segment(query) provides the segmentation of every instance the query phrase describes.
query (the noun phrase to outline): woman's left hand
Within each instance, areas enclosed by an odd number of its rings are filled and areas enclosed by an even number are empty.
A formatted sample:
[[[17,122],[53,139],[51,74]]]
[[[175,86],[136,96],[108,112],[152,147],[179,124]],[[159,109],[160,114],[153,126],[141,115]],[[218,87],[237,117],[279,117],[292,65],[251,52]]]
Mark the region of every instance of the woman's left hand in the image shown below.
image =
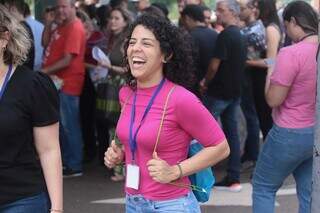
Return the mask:
[[[156,151],[153,155],[153,159],[149,160],[147,163],[149,174],[153,179],[154,181],[162,183],[169,183],[179,178],[180,173],[179,169],[177,165],[171,166],[165,161],[161,159],[158,157]]]

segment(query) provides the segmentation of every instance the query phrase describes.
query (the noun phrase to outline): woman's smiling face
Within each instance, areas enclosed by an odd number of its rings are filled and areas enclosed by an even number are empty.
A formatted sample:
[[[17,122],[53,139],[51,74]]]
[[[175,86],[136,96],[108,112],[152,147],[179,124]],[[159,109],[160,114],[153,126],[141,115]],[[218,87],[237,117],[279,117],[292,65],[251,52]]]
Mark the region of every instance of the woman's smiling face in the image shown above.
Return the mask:
[[[163,67],[164,55],[161,51],[159,42],[156,38],[152,31],[148,29],[141,25],[137,25],[134,29],[130,38],[128,47],[127,52],[128,60],[131,72],[133,76],[137,81],[138,86],[153,86],[159,83],[163,77]]]

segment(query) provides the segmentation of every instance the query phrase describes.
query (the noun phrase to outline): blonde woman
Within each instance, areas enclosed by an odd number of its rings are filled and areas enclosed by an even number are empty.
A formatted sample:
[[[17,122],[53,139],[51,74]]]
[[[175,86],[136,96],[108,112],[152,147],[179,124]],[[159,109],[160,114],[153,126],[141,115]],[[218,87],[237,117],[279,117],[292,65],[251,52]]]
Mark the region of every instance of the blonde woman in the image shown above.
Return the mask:
[[[58,95],[52,82],[49,77],[41,73],[32,71],[27,68],[20,65],[26,60],[27,54],[31,44],[27,33],[21,24],[10,14],[6,8],[0,5],[0,139],[0,213],[14,213],[18,212],[31,213],[63,212],[62,199],[62,171],[58,132],[59,124]]]

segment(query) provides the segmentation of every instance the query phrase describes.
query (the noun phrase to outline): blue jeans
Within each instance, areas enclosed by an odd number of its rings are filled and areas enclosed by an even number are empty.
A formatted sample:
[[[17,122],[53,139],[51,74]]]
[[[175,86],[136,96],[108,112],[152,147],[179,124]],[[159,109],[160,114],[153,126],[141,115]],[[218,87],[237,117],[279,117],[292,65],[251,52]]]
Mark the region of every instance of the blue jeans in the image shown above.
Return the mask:
[[[193,193],[189,192],[188,194],[182,197],[174,199],[161,201],[152,201],[145,198],[141,195],[127,195],[126,198],[126,213],[164,213],[168,212],[183,213],[199,213],[201,212],[200,207]]]
[[[64,166],[77,171],[81,171],[82,169],[83,142],[80,125],[79,104],[79,96],[73,96],[65,94],[62,92],[60,92],[60,104],[61,126],[60,130],[61,137],[62,153]]]
[[[243,87],[241,99],[241,103],[240,105],[246,121],[247,135],[245,142],[244,151],[244,153],[242,157],[243,161],[247,160],[256,161],[258,157],[259,151],[259,145],[260,139],[259,137],[260,129],[258,116],[256,110],[252,92],[251,77],[250,79],[249,73],[246,73],[247,79],[246,77],[247,82],[243,83]]]
[[[50,205],[47,193],[42,193],[35,196],[28,197],[23,199],[21,199],[12,203],[1,206],[0,207],[0,213],[48,213],[49,211]]]
[[[220,117],[224,132],[226,135],[229,144],[230,150],[230,154],[228,164],[227,175],[230,179],[239,181],[240,177],[240,165],[241,167],[240,158],[240,142],[239,138],[238,125],[240,98],[236,98],[228,100],[217,99],[213,97],[209,96],[204,96],[204,103],[209,111],[210,111],[217,120]]]
[[[281,186],[286,178],[291,174],[293,174],[296,184],[297,194],[299,202],[299,213],[310,213],[312,170],[314,135],[314,127],[307,128],[295,129],[282,128],[274,125],[267,136],[266,141],[259,156],[253,178],[253,213],[274,213],[275,196],[277,191]]]

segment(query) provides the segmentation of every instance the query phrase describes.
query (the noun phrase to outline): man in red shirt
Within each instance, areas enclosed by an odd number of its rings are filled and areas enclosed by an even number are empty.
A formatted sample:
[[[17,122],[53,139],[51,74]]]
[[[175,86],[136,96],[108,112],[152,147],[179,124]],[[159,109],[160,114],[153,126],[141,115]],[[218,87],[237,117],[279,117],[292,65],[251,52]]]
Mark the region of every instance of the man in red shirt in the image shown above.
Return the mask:
[[[64,169],[64,176],[78,176],[82,175],[82,137],[79,120],[79,97],[82,91],[85,71],[84,59],[85,47],[85,31],[81,22],[76,16],[76,12],[74,4],[75,0],[57,0],[56,9],[56,15],[55,20],[46,24],[44,32],[44,38],[47,43],[43,64],[43,72],[53,76],[54,80],[59,80],[62,85],[60,89],[60,108],[62,129],[61,134]],[[52,27],[56,24],[55,28]]]

